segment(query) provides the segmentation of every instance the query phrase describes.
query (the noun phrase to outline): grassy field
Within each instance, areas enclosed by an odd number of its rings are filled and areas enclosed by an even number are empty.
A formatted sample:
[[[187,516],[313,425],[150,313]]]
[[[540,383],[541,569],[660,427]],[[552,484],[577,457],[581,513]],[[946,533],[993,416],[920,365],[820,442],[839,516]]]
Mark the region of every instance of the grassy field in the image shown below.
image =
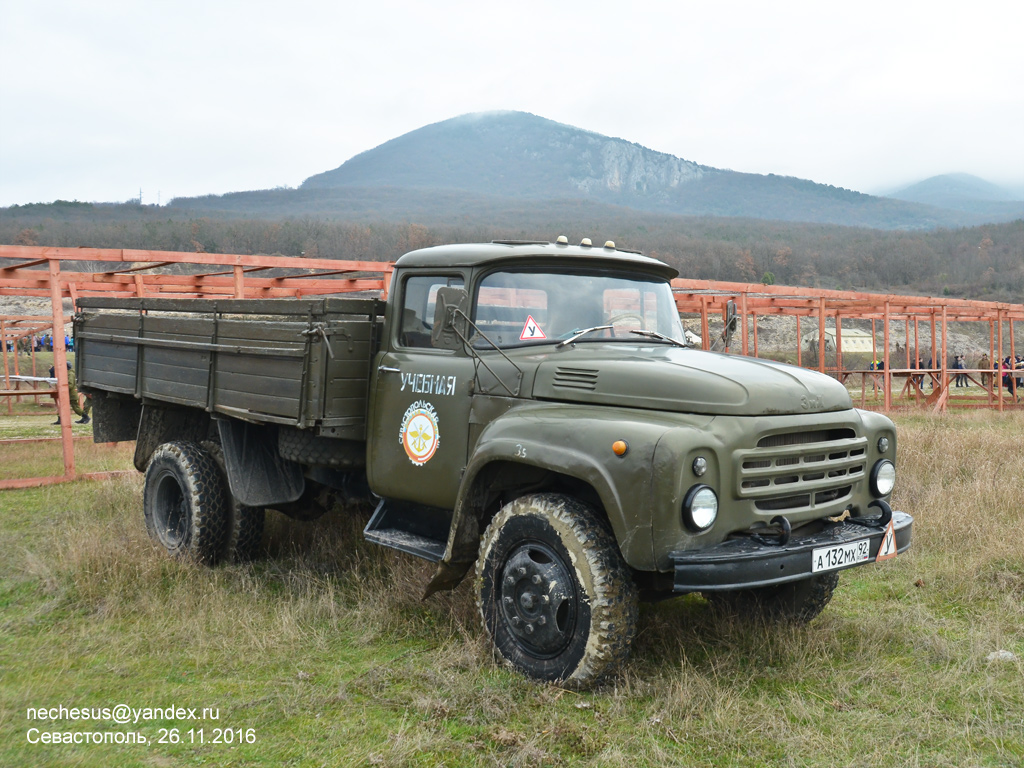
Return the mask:
[[[626,670],[599,690],[580,694],[532,683],[494,664],[479,631],[468,583],[449,594],[419,600],[430,566],[362,541],[362,514],[337,512],[310,525],[271,516],[266,541],[268,556],[253,564],[208,568],[170,560],[152,546],[144,530],[139,477],[0,493],[0,765],[9,766],[322,766],[1018,766],[1024,764],[1024,510],[1018,485],[1024,477],[1024,415],[983,413],[942,416],[899,415],[899,476],[895,506],[916,516],[913,552],[886,564],[845,573],[831,606],[806,628],[752,626],[717,617],[696,595],[642,608],[638,640]],[[219,719],[191,720],[180,713],[124,726],[107,721],[29,720],[29,707],[113,707],[121,703],[132,708],[215,708]],[[45,731],[141,732],[149,744],[44,745],[27,742],[32,727]],[[211,743],[216,729],[231,729],[233,744]],[[1014,654],[1011,660],[988,660],[998,650]],[[35,417],[17,417],[31,431]]]

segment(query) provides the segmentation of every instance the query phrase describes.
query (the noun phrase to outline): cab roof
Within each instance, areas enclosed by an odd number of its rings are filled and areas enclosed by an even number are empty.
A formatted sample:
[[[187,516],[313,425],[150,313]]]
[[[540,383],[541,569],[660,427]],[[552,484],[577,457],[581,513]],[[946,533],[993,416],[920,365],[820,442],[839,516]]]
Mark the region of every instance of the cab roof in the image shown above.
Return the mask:
[[[415,250],[402,256],[395,264],[396,268],[417,267],[473,267],[506,261],[513,265],[518,262],[570,265],[578,260],[580,266],[603,268],[623,268],[657,275],[669,280],[677,276],[679,271],[663,262],[643,255],[637,252],[618,249],[606,246],[573,245],[545,242],[496,241],[485,244],[459,244],[439,246]]]

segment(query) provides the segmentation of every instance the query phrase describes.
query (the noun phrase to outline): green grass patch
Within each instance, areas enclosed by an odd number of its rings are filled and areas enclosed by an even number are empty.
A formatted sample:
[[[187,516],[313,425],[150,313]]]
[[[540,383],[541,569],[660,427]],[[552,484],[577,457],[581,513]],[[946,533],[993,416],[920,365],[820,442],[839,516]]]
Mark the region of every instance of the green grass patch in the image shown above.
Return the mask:
[[[770,627],[722,618],[697,595],[643,607],[633,655],[622,673],[594,692],[578,693],[530,682],[494,663],[479,630],[470,586],[420,601],[431,566],[363,541],[366,510],[338,510],[312,523],[296,523],[271,512],[265,543],[268,556],[251,564],[210,568],[170,560],[148,540],[142,518],[139,477],[0,492],[0,762],[13,766],[280,766],[679,766],[854,765],[1007,766],[1024,764],[1024,561],[1017,534],[1024,516],[1015,489],[1024,467],[1019,441],[1024,419],[1016,414],[899,417],[900,476],[895,506],[916,515],[913,551],[885,565],[844,573],[832,604],[808,627]],[[29,707],[112,707],[122,703],[132,708],[214,708],[219,719],[166,718],[134,724],[26,718]],[[42,745],[26,741],[32,726],[47,731],[142,732],[150,744]],[[216,728],[233,730],[233,744],[211,744]],[[987,661],[999,649],[1015,653],[1016,661]],[[155,743],[165,728],[169,743]]]

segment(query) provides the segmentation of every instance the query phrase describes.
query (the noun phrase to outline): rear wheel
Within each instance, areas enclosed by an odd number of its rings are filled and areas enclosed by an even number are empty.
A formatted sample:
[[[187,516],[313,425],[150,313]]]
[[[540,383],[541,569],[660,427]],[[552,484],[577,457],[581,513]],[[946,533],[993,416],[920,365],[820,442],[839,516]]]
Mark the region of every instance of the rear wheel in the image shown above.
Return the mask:
[[[741,617],[755,617],[770,621],[787,621],[797,623],[806,623],[818,616],[830,601],[839,579],[838,572],[831,572],[776,586],[724,592],[706,593],[706,597],[716,609]]]
[[[612,535],[597,522],[592,511],[574,498],[553,494],[534,494],[519,498],[501,509],[485,532],[480,548],[476,579],[478,608],[485,631],[491,639],[497,654],[518,671],[537,679],[585,686],[614,671],[628,656],[637,621],[637,591]]]
[[[207,564],[214,564],[221,556],[226,535],[227,507],[220,471],[214,459],[199,445],[192,442],[180,441],[161,444],[153,454],[146,471],[144,491],[144,515],[149,535],[174,557],[190,557]]]
[[[263,507],[252,507],[243,505],[231,494],[222,446],[213,439],[202,443],[202,447],[210,454],[217,464],[220,471],[227,513],[225,542],[222,551],[222,558],[235,562],[246,562],[258,558],[262,542],[265,520],[265,511]]]

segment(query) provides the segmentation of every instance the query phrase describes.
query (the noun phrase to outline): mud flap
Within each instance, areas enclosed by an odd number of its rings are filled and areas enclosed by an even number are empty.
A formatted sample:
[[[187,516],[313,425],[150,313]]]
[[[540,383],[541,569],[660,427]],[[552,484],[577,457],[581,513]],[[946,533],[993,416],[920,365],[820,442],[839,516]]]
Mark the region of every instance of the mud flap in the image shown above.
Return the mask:
[[[253,507],[270,507],[295,501],[301,497],[305,489],[305,482],[300,465],[282,458],[278,453],[277,427],[258,425],[231,419],[217,419],[217,425],[224,454],[229,484],[232,495],[243,505]]]
[[[129,442],[136,439],[142,412],[142,407],[136,400],[118,396],[101,390],[90,390],[85,393],[91,398],[94,443]]]

